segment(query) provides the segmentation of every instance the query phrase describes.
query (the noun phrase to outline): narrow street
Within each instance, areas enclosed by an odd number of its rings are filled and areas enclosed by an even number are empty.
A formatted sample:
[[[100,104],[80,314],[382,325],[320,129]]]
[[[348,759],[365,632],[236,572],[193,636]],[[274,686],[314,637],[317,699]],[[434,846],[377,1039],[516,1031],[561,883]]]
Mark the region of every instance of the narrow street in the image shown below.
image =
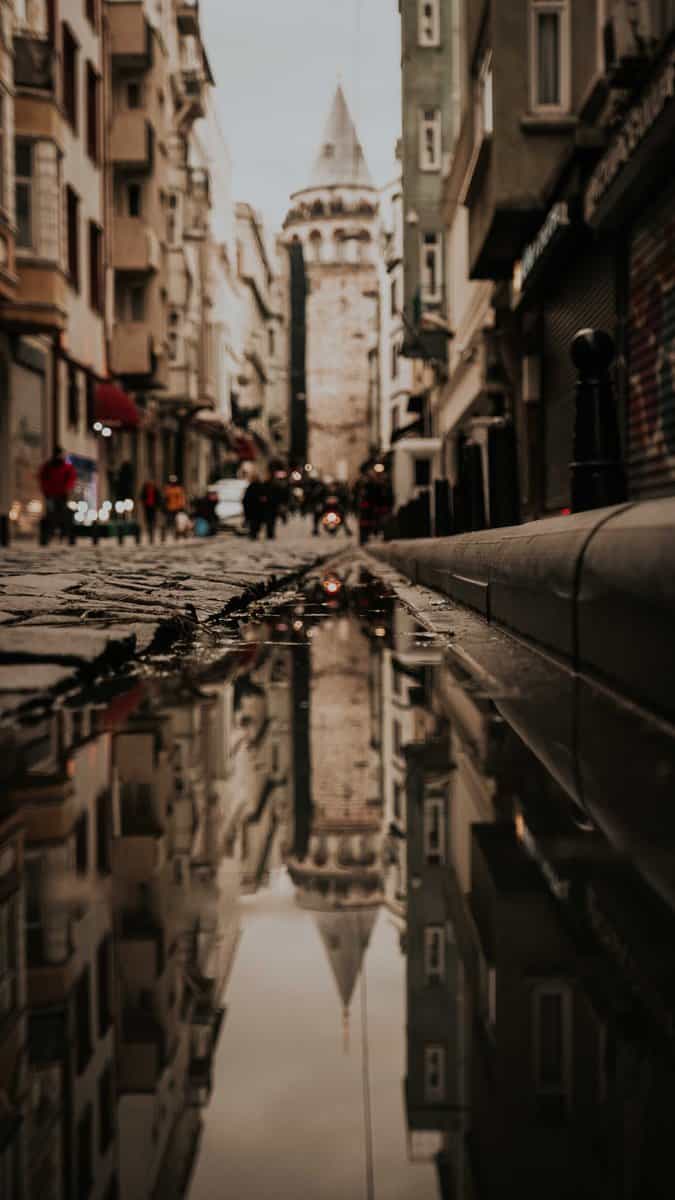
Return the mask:
[[[673,1200],[675,1022],[675,0],[28,0],[0,0],[0,1200]]]

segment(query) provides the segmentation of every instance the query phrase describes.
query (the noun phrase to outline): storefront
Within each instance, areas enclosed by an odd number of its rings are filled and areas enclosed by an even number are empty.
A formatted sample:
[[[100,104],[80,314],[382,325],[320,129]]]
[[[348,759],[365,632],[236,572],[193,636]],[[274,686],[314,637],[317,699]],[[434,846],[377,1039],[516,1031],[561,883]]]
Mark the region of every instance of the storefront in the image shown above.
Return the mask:
[[[9,513],[11,537],[36,537],[43,510],[43,504],[38,473],[47,454],[46,437],[47,414],[46,409],[46,376],[47,356],[41,349],[20,338],[15,346],[13,359],[9,365],[8,405],[6,410],[7,458],[9,470]]]
[[[617,316],[617,267],[614,243],[590,233],[581,217],[578,195],[554,203],[534,240],[526,247],[514,273],[513,298],[519,320],[522,370],[520,402],[518,406],[520,447],[521,501],[525,516],[552,514],[568,508],[570,500],[570,463],[572,456],[576,375],[570,353],[573,338],[580,329],[594,327],[616,336]]]
[[[675,161],[675,50],[671,49],[654,66],[649,79],[591,177],[585,199],[585,218],[593,229],[613,239],[626,282],[619,300],[619,354],[625,364],[624,379],[625,433],[629,494],[633,497],[651,497],[675,493]]]

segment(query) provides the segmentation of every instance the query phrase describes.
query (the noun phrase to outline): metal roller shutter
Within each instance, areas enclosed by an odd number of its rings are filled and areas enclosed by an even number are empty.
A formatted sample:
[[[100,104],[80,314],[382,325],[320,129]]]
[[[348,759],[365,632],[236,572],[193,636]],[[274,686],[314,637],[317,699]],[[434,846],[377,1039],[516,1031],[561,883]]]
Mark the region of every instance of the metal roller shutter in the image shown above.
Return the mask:
[[[675,492],[675,393],[673,384],[675,375],[675,186],[671,188],[635,227],[631,245],[630,272],[628,437],[628,476],[630,492],[633,496],[656,496]]]
[[[615,271],[613,255],[609,251],[601,253],[587,250],[579,253],[570,263],[569,274],[563,278],[557,291],[545,300],[544,322],[545,334],[543,381],[546,469],[545,500],[547,511],[556,511],[568,505],[570,493],[569,468],[572,452],[576,374],[570,356],[570,348],[573,336],[584,327],[602,328],[614,336],[616,327]]]

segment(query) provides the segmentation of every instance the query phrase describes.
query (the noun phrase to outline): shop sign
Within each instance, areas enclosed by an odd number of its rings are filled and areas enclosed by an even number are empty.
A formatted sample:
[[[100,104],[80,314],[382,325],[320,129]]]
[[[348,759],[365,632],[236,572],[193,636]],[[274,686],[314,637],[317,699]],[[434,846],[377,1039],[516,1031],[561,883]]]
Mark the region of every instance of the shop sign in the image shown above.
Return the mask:
[[[620,133],[592,175],[586,193],[584,211],[586,221],[590,222],[602,199],[623,167],[629,160],[654,125],[669,102],[675,94],[675,51],[672,51],[664,68],[648,89],[639,103],[632,108]]]
[[[567,202],[561,201],[554,205],[533,241],[526,247],[520,260],[519,283],[520,290],[524,289],[533,270],[552,245],[560,230],[569,225],[569,212]]]

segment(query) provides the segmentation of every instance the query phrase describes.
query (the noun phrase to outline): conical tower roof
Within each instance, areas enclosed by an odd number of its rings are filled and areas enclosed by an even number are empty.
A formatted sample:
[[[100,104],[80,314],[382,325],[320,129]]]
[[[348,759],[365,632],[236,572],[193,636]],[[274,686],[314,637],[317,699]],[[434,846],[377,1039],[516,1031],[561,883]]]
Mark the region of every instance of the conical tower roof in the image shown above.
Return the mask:
[[[323,911],[315,914],[315,919],[332,969],[344,1010],[348,1010],[379,910],[375,907],[346,910]]]
[[[338,85],[331,109],[324,130],[322,144],[315,160],[310,181],[310,188],[319,188],[339,185],[372,188],[373,184],[360,142],[341,85]]]

